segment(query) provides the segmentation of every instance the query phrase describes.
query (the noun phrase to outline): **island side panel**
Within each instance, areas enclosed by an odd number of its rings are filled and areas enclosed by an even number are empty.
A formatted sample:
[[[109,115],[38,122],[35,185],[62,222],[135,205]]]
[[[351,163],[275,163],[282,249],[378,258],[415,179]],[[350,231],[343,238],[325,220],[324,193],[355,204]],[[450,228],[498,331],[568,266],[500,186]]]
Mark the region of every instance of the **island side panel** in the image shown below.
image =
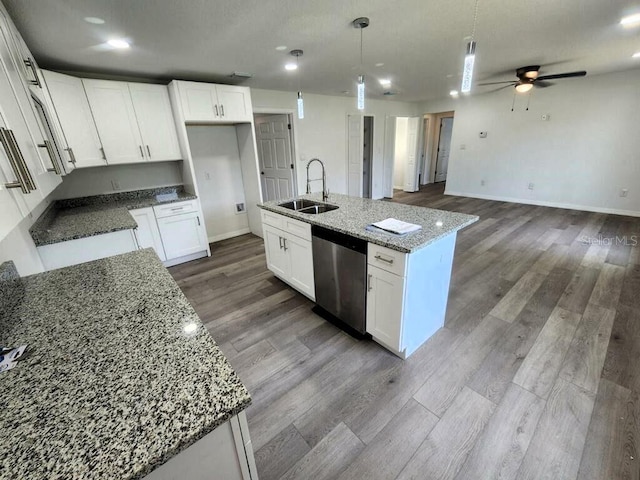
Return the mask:
[[[409,255],[407,272],[403,326],[403,345],[405,349],[405,357],[409,356],[440,328],[444,325],[457,232],[453,233]]]

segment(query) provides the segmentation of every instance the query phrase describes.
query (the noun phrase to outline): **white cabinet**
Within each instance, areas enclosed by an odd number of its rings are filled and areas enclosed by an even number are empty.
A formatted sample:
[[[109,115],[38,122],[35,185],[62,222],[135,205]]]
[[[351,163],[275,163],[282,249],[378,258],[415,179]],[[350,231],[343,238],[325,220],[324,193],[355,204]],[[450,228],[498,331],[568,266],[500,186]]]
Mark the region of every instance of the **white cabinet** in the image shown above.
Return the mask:
[[[129,212],[139,226],[134,231],[139,248],[153,248],[158,256],[163,261],[167,260],[157,223],[155,214],[152,207],[131,210]]]
[[[69,155],[77,168],[100,166],[106,165],[106,160],[98,133],[81,79],[68,75],[43,70],[42,73],[66,141]]]
[[[148,161],[179,160],[181,155],[178,145],[177,135],[166,86],[141,84],[130,84],[123,82],[89,79],[82,79],[83,84],[102,144],[108,164],[136,163]]]
[[[236,86],[211,84],[198,82],[176,81],[184,116],[185,122],[232,123],[251,122],[253,115],[249,88]]]
[[[262,211],[264,238],[267,266],[273,273],[294,288],[310,298],[315,300],[315,288],[310,225],[287,217],[270,212]]]
[[[166,261],[170,264],[174,264],[171,260],[195,255],[204,257],[208,252],[208,246],[206,232],[196,200],[184,202],[179,202],[153,207],[166,257]]]
[[[402,339],[402,333],[404,298],[404,278],[374,266],[368,265],[366,323],[366,330],[376,339],[399,353],[403,350]]]

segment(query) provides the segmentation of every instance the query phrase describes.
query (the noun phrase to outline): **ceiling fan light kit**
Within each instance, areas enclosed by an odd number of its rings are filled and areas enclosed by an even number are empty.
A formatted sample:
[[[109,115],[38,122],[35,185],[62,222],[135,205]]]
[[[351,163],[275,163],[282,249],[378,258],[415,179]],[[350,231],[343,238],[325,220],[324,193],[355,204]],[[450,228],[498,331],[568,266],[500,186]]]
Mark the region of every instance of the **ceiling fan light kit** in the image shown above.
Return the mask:
[[[360,30],[360,68],[363,69],[363,43],[362,30],[369,26],[369,18],[365,17],[360,17],[355,19],[352,23],[353,27]],[[360,74],[357,78],[357,110],[364,110],[365,106],[365,84],[364,75]]]

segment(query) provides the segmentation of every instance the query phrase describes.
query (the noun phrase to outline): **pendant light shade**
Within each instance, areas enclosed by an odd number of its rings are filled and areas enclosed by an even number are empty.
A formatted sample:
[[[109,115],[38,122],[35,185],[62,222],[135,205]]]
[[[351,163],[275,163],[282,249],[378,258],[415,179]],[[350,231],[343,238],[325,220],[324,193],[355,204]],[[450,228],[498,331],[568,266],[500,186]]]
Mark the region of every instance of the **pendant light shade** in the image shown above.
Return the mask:
[[[357,92],[357,110],[364,110],[365,104],[364,106],[365,100],[365,88],[364,75],[358,75]]]
[[[475,49],[476,45],[475,41],[471,41],[467,43],[467,48],[465,57],[464,62],[464,66],[462,79],[461,92],[466,93],[470,92],[472,83],[473,76],[473,72],[475,60]]]
[[[298,91],[297,98],[297,104],[298,118],[303,120],[304,116],[304,110],[303,95],[301,91]]]
[[[369,26],[369,18],[365,17],[359,17],[352,22],[355,29],[360,29],[360,67],[362,72],[363,66],[363,43],[362,30]],[[364,110],[365,106],[365,84],[364,75],[360,74],[357,78],[357,110]]]

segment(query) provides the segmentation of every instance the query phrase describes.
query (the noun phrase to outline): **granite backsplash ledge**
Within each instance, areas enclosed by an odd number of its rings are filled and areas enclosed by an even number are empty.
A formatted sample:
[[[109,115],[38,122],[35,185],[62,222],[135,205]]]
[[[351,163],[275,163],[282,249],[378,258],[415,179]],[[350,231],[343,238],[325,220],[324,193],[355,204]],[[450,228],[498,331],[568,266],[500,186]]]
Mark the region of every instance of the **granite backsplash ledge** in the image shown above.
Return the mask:
[[[170,186],[124,192],[119,192],[108,194],[57,200],[56,204],[58,208],[72,208],[113,203],[122,204],[133,201],[132,203],[137,209],[140,203],[149,200],[152,205],[157,203],[157,195],[167,195],[176,194],[175,201],[192,199],[197,197],[184,191],[184,185]]]

